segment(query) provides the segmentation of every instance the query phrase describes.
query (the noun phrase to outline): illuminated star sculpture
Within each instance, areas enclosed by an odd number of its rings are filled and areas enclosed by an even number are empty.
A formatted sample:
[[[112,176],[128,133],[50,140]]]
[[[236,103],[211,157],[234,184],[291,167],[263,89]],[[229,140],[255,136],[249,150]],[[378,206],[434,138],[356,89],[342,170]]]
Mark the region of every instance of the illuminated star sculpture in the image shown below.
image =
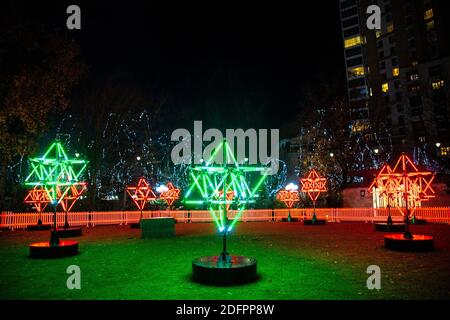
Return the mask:
[[[185,195],[185,203],[203,205],[207,207],[217,226],[219,231],[223,236],[223,249],[218,261],[218,263],[229,263],[230,257],[226,249],[226,236],[233,228],[248,204],[253,203],[258,196],[257,191],[267,176],[265,173],[266,168],[261,166],[247,165],[238,164],[228,143],[224,140],[215,149],[209,160],[202,165],[192,166],[190,174],[192,183]],[[259,175],[253,188],[250,187],[248,180],[253,173]],[[228,210],[232,206],[238,211],[233,219],[229,220],[227,214]],[[222,155],[221,165],[211,163],[221,154],[219,154],[220,151]]]
[[[55,140],[42,157],[36,158],[30,158],[31,172],[25,180],[25,185],[32,188],[39,187],[45,190],[54,210],[52,237],[51,236],[50,245],[59,245],[59,240],[56,233],[56,206],[63,201],[66,195],[70,192],[72,185],[80,182],[81,176],[87,167],[88,161],[79,159],[73,159],[69,158],[63,146],[59,140]]]
[[[292,183],[289,183],[285,188],[277,192],[276,198],[280,201],[281,201],[289,208],[288,213],[288,219],[289,223],[291,221],[291,217],[290,210],[293,206],[295,203],[300,201],[298,189],[298,186]]]
[[[174,187],[172,183],[170,182],[165,186],[160,186],[160,199],[165,201],[170,208],[174,202],[178,199],[179,199],[180,193],[180,189]],[[157,191],[158,193],[158,189],[157,187]]]
[[[284,190],[280,190],[277,194],[277,199],[283,202],[288,208],[292,208],[294,204],[295,203],[300,201],[298,189],[298,186],[293,184],[294,183],[291,183],[286,186]]]
[[[38,213],[38,225],[42,225],[41,213],[42,213],[50,201],[50,198],[49,198],[46,190],[41,186],[35,186],[33,189],[29,190],[24,200],[24,203],[33,205],[36,210]]]
[[[379,194],[387,198],[387,203],[388,213],[387,224],[393,225],[391,214],[391,207],[392,201],[398,193],[399,188],[398,187],[397,180],[393,179],[391,167],[386,163],[380,170],[367,190],[372,193],[378,190]]]
[[[414,238],[409,230],[409,221],[412,214],[417,207],[420,206],[422,201],[426,201],[434,197],[435,192],[431,185],[435,175],[432,171],[420,171],[411,159],[404,154],[402,154],[393,168],[391,174],[390,174],[392,182],[397,187],[397,191],[394,195],[399,201],[403,200],[404,209],[399,206],[397,207],[405,218],[406,228],[404,237],[410,239]]]
[[[87,183],[85,182],[78,182],[71,185],[68,191],[61,201],[61,205],[65,213],[65,228],[69,228],[68,219],[68,213],[73,207],[75,203],[80,197],[87,189]],[[57,192],[59,196],[62,194],[63,190],[61,190],[58,186],[57,191]]]
[[[135,204],[140,211],[140,221],[142,218],[142,212],[147,202],[156,200],[157,199],[156,195],[145,178],[141,177],[138,182],[137,186],[130,186],[126,188],[127,192],[132,199]]]
[[[310,198],[313,202],[314,211],[312,221],[313,219],[313,223],[316,219],[316,202],[320,194],[327,191],[326,184],[326,178],[320,177],[318,173],[313,169],[309,171],[309,172],[306,178],[301,178],[300,181],[302,185],[301,191],[307,193]]]

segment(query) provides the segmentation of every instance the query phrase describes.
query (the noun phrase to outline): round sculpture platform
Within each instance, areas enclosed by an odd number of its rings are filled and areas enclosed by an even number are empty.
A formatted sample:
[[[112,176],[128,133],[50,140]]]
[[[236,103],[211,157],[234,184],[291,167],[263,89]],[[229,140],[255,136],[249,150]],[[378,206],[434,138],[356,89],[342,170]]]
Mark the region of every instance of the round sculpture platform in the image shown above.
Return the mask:
[[[133,229],[140,229],[140,222],[136,223],[130,223],[130,228]]]
[[[51,224],[44,224],[38,225],[40,224],[35,224],[33,225],[28,225],[27,227],[27,231],[40,231],[51,230],[52,227]]]
[[[30,244],[29,248],[30,258],[59,258],[73,256],[78,254],[78,242],[70,240],[63,240],[65,241],[60,241],[59,245],[55,246],[51,246],[48,241],[44,242],[39,242]]]
[[[195,259],[192,263],[193,281],[205,284],[218,285],[233,285],[247,283],[257,280],[257,263],[256,259],[243,256],[237,256],[231,255],[231,263],[218,263],[219,256],[208,256]]]
[[[394,234],[390,235],[387,235],[384,237],[385,241],[385,247],[388,249],[398,251],[428,251],[433,250],[434,244],[434,238],[430,236],[424,235],[413,235],[413,238],[411,239],[404,238],[403,234]]]
[[[375,231],[386,232],[401,232],[405,231],[406,227],[406,225],[402,223],[395,223],[391,224],[385,223],[375,223]]]
[[[71,228],[73,227],[65,229],[64,228],[58,229],[56,231],[58,237],[61,238],[65,238],[78,237],[82,235],[82,233],[81,228]]]
[[[285,217],[284,217],[280,220],[283,222],[294,222],[298,222],[299,220],[299,218],[295,217],[296,218],[292,217],[291,217],[290,221],[289,220],[289,218]]]
[[[324,225],[326,224],[326,220],[324,219],[316,219],[315,221],[311,219],[308,219],[304,220],[304,225]]]

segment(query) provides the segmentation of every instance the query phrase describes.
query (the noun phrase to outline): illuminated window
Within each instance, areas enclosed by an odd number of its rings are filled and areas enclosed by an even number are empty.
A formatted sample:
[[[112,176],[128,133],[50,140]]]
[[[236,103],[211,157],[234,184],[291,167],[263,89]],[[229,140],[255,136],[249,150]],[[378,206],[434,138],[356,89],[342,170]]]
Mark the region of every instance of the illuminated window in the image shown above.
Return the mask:
[[[424,20],[427,20],[433,17],[433,9],[429,9],[425,11],[424,14]]]
[[[382,34],[381,31],[376,31],[376,38],[379,38],[381,35]]]
[[[432,88],[433,90],[437,90],[443,87],[444,85],[444,80],[440,80],[438,81],[432,82]]]
[[[426,27],[427,31],[429,31],[433,29],[434,29],[434,20],[430,20],[429,22],[426,22]]]
[[[363,76],[365,74],[364,67],[362,66],[358,67],[356,67],[349,69],[348,68],[348,73],[350,77]]]
[[[344,40],[344,47],[347,48],[362,44],[363,43],[362,38],[361,36],[357,36],[347,39]]]
[[[419,77],[417,73],[412,74],[410,75],[410,79],[411,81],[415,81],[419,79]]]
[[[384,93],[388,92],[389,88],[388,83],[383,83],[381,87],[382,88],[382,92]]]
[[[389,33],[394,31],[394,26],[392,22],[390,22],[389,24],[388,22],[387,28],[387,32]]]
[[[392,73],[394,77],[400,76],[399,75],[399,69],[400,68],[396,67],[394,69],[393,67],[393,72]]]
[[[449,156],[450,154],[450,147],[441,147],[440,150],[440,155],[443,156]]]

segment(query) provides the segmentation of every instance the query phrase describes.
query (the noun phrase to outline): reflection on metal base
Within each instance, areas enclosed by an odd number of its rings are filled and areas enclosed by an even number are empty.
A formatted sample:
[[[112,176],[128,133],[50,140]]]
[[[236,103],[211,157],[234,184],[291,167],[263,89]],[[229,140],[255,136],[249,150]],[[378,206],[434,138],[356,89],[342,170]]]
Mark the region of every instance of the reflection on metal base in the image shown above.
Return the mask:
[[[240,256],[228,255],[229,259],[225,262],[218,256],[210,256],[197,258],[192,263],[193,281],[205,284],[218,285],[233,285],[247,283],[257,280],[257,263],[256,259]]]
[[[405,238],[404,234],[393,234],[391,235],[387,235],[384,237],[385,241],[385,247],[388,249],[398,251],[428,251],[433,250],[434,246],[434,238],[430,236],[422,235],[413,235],[413,239]]]

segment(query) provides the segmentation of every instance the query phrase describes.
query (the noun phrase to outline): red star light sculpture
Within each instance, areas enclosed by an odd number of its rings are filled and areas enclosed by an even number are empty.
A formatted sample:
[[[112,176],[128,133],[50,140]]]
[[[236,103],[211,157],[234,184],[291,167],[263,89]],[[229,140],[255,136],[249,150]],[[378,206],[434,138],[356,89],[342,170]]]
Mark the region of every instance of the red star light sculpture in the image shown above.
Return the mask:
[[[46,190],[41,186],[35,186],[33,189],[29,190],[24,200],[24,203],[29,204],[31,204],[35,208],[38,213],[38,221],[37,225],[41,227],[42,223],[41,214],[47,206],[51,201]]]
[[[311,169],[306,178],[301,178],[300,181],[302,185],[302,189],[301,190],[302,192],[306,192],[311,199],[314,203],[316,202],[320,194],[320,193],[325,192],[327,191],[326,186],[326,178],[320,177],[317,172],[313,169]]]
[[[142,178],[139,179],[137,186],[131,186],[127,187],[126,191],[132,199],[135,204],[141,212],[141,219],[142,217],[142,210],[144,209],[147,202],[156,200],[157,197],[152,189],[149,185],[146,179],[142,177]]]
[[[326,186],[326,178],[321,177],[313,168],[309,172],[306,178],[301,178],[300,181],[302,185],[301,191],[307,193],[313,202],[314,210],[312,220],[314,225],[316,218],[316,202],[320,194],[327,191]]]
[[[300,201],[298,189],[298,186],[295,185],[291,183],[284,188],[286,189],[281,190],[278,192],[276,197],[278,200],[283,202],[288,208],[292,208],[295,203]]]
[[[398,193],[398,188],[399,190],[398,184],[396,180],[392,178],[392,171],[391,167],[386,163],[380,170],[367,190],[371,193],[378,191],[380,195],[385,196],[387,200],[388,215],[387,224],[393,225],[390,209],[391,207],[392,201]]]
[[[166,190],[161,193],[160,195],[160,199],[164,200],[168,205],[170,207],[178,198],[179,200],[180,190],[180,189],[174,187],[172,183],[170,181],[167,185]]]
[[[80,183],[75,183],[71,185],[65,196],[61,202],[61,205],[63,209],[66,213],[70,211],[73,207],[75,203],[80,197],[87,189],[87,183],[85,182],[78,182]],[[56,188],[58,193],[62,193],[62,191],[60,188]]]
[[[404,208],[399,205],[398,208],[405,218],[406,228],[407,229],[404,235],[405,238],[412,238],[412,235],[409,231],[409,223],[410,217],[416,208],[420,206],[422,201],[426,201],[434,197],[435,192],[432,187],[431,184],[434,179],[434,173],[430,171],[420,171],[411,159],[404,154],[402,154],[393,168],[391,174],[391,179],[397,188],[397,192],[393,194],[399,203],[403,202]]]
[[[24,200],[24,203],[33,205],[37,212],[40,213],[45,209],[48,203],[50,203],[50,198],[49,198],[46,190],[40,186],[35,186],[33,189],[29,190]]]

